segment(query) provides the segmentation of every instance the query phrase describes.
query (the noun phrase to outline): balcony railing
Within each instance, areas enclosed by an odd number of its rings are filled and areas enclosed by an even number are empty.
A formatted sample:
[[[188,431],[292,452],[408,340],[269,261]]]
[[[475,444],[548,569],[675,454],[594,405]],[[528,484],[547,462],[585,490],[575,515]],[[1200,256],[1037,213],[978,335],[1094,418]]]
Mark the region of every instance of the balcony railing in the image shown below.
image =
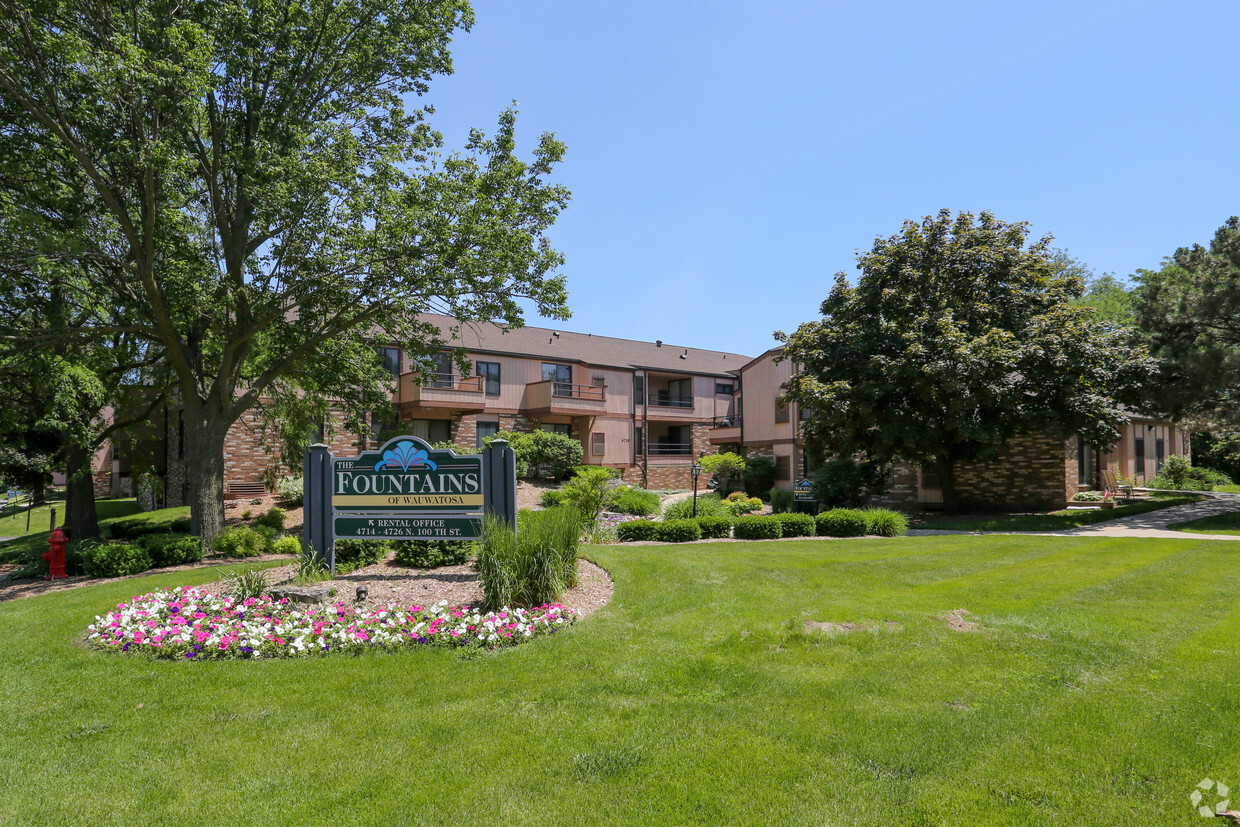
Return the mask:
[[[465,377],[458,378],[455,374],[435,373],[427,374],[423,381],[416,372],[414,382],[419,384],[426,389],[438,389],[477,393],[481,393],[483,389],[483,377],[479,376]]]
[[[397,391],[393,401],[399,405],[414,405],[419,407],[456,408],[464,410],[483,410],[486,405],[486,398],[483,394],[485,378],[477,376],[462,378],[447,374],[430,375],[425,379],[431,384],[423,384],[424,378],[418,372],[401,374]]]
[[[734,416],[717,416],[712,418],[712,428],[737,428],[741,427],[742,419],[740,415]]]
[[[652,391],[648,396],[648,405],[658,407],[681,408],[693,409],[694,405],[694,398],[691,396],[686,396],[678,394],[671,394],[666,391]]]
[[[649,455],[654,456],[692,456],[692,443],[670,443],[666,442],[660,443],[652,442],[647,446]]]
[[[557,380],[545,380],[528,384],[525,405],[531,411],[540,411],[558,415],[571,415],[596,413],[601,410],[606,399],[606,389],[602,386],[574,384]]]

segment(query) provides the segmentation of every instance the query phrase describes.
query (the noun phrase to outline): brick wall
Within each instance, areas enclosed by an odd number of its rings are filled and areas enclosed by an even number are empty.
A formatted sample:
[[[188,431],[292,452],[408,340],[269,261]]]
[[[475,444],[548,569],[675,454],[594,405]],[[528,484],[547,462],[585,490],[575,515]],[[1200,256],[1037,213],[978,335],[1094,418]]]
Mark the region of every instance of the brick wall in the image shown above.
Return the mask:
[[[1045,511],[1063,508],[1077,490],[1077,479],[1075,438],[1065,440],[1061,437],[1042,434],[1025,434],[1010,440],[995,461],[960,465],[957,470],[957,494],[961,508],[977,510]]]
[[[918,468],[910,463],[900,462],[894,466],[891,484],[883,495],[871,499],[872,505],[903,510],[913,510],[920,507],[918,485]]]

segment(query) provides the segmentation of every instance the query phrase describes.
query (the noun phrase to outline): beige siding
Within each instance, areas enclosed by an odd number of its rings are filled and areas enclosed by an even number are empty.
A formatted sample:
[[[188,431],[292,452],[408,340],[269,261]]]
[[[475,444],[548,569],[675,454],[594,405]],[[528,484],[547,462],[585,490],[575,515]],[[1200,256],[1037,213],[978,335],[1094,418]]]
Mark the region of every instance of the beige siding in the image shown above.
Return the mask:
[[[792,439],[796,437],[796,412],[791,404],[787,423],[775,423],[776,401],[781,394],[781,386],[791,377],[793,365],[790,361],[774,362],[775,352],[762,357],[743,370],[744,405],[742,414],[745,443]]]

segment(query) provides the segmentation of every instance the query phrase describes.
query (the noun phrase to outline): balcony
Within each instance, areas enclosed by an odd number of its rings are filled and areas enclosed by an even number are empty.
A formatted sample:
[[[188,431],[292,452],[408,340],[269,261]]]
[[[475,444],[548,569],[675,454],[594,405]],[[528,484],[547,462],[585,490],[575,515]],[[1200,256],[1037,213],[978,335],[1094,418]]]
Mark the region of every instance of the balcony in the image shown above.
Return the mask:
[[[653,457],[684,457],[688,458],[692,457],[692,442],[687,442],[683,443],[677,442],[664,442],[658,443],[652,442],[647,447],[649,455]]]
[[[413,372],[400,375],[395,405],[401,410],[431,408],[476,411],[486,410],[486,402],[482,377],[461,378],[450,374],[437,374],[427,377],[427,384],[423,384],[423,378],[420,373]]]
[[[670,419],[688,421],[696,419],[695,412],[695,400],[693,396],[652,389],[647,396],[647,417],[654,419]]]
[[[555,380],[545,380],[527,384],[525,406],[531,413],[550,415],[566,415],[570,416],[593,415],[603,411],[606,399],[605,386],[581,385]]]
[[[732,443],[739,443],[741,439],[741,419],[738,415],[734,417],[715,417],[712,422],[712,428],[709,434],[709,440],[712,445],[720,445]]]

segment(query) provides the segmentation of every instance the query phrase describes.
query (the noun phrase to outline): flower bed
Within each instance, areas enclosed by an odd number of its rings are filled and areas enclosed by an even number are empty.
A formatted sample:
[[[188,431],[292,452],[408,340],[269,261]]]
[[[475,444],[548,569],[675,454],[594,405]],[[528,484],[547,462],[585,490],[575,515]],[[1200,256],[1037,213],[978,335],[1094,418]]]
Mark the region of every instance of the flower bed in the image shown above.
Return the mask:
[[[92,647],[122,652],[143,651],[164,659],[276,658],[395,649],[421,645],[499,647],[554,633],[574,621],[574,610],[550,603],[533,609],[506,609],[490,613],[441,603],[427,609],[417,606],[355,606],[344,602],[313,607],[294,607],[287,599],[251,598],[238,602],[230,597],[199,589],[178,587],[133,597],[89,626],[87,641]]]

